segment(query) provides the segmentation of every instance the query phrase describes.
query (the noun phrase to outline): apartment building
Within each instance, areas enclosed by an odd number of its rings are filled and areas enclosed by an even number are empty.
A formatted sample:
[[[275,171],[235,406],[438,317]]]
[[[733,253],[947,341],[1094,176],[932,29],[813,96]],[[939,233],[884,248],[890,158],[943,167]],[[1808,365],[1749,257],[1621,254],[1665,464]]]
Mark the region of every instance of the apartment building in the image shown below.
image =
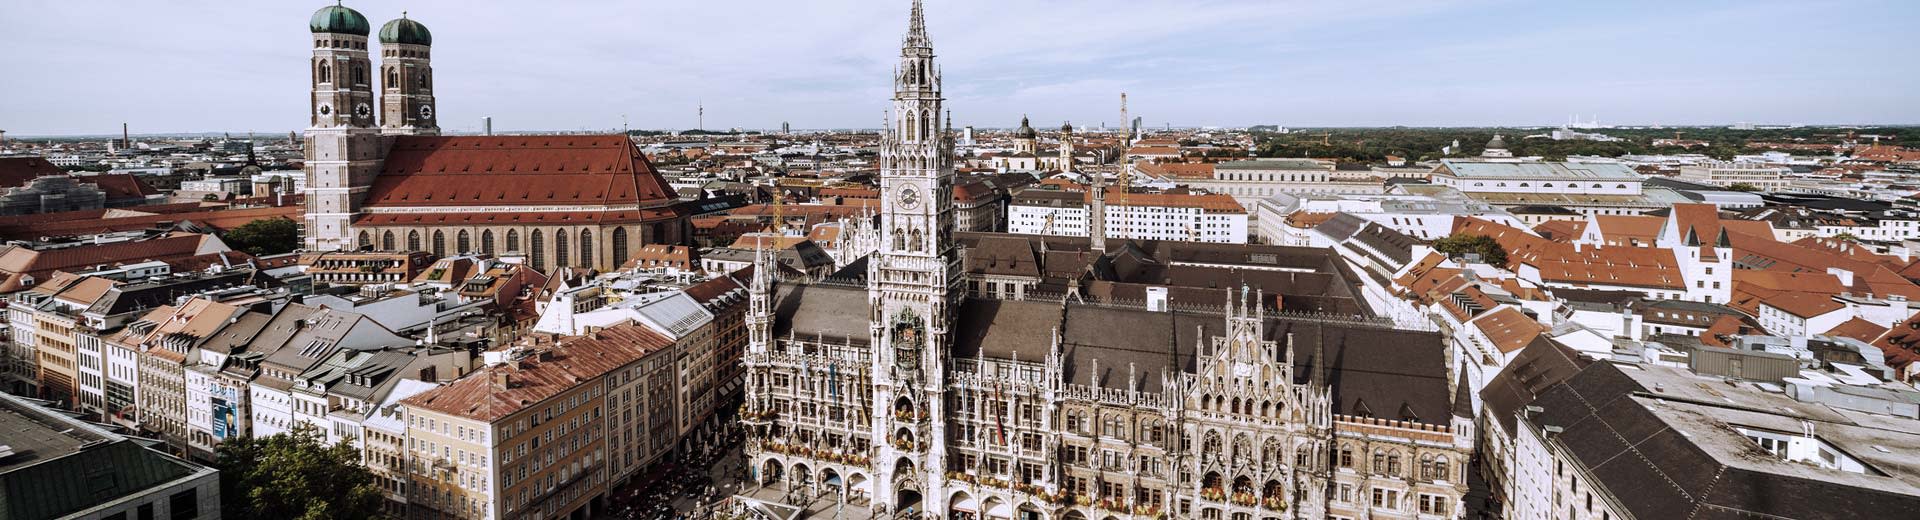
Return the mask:
[[[309,253],[301,256],[299,261],[316,284],[341,285],[354,285],[392,283],[402,283],[412,280],[426,269],[436,257],[415,247],[413,251],[394,251],[395,244],[382,244],[383,252],[360,252],[338,251]]]
[[[1114,188],[1105,197],[1105,231],[1107,237],[1146,240],[1167,240],[1243,244],[1248,242],[1248,211],[1232,197],[1216,194],[1159,193],[1131,193]],[[1091,195],[1085,192],[1029,189],[1016,194],[1009,208],[1008,233],[1084,237],[1091,235]]]
[[[1753,162],[1711,161],[1703,163],[1682,166],[1678,176],[1680,180],[1723,187],[1731,187],[1738,184],[1750,186],[1761,191],[1774,191],[1788,186],[1791,182],[1787,175],[1792,171],[1788,168]]]
[[[1722,515],[1773,518],[1872,518],[1920,508],[1920,475],[1909,447],[1920,444],[1919,424],[1911,417],[1912,390],[1879,389],[1877,382],[1857,387],[1803,371],[1797,379],[1820,384],[1769,385],[1664,366],[1596,362],[1542,392],[1515,413],[1515,441],[1510,469],[1512,506],[1505,517],[1519,519],[1608,520],[1618,518],[1677,518],[1709,511]],[[1820,399],[1821,386],[1852,386],[1849,399]]]
[[[575,515],[594,516],[602,511],[616,463],[623,471],[671,448],[672,442],[652,434],[672,430],[675,393],[659,387],[674,378],[673,341],[643,326],[622,325],[579,336],[489,353],[489,364],[470,376],[400,401],[407,427],[407,468],[410,476],[409,507],[418,515],[484,519],[507,518],[546,518]]]

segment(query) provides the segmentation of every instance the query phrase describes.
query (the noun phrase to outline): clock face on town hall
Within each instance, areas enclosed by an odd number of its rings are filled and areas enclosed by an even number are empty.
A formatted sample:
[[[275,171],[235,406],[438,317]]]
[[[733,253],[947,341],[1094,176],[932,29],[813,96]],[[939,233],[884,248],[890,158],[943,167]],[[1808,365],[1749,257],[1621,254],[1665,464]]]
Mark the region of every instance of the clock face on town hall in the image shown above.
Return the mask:
[[[917,208],[920,199],[918,190],[911,186],[904,186],[899,191],[899,201],[902,208],[909,209],[913,209]]]

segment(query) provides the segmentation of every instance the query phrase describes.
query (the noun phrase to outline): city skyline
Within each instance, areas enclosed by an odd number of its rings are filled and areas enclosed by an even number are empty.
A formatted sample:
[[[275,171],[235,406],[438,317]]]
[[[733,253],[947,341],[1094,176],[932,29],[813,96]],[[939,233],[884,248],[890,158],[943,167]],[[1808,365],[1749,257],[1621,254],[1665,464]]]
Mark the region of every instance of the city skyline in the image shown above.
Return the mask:
[[[1024,113],[1042,127],[1070,121],[1083,128],[1118,125],[1118,93],[1129,92],[1133,111],[1153,126],[1537,126],[1597,118],[1601,124],[1904,124],[1920,122],[1920,110],[1899,98],[1920,85],[1916,73],[1882,65],[1872,34],[1892,34],[1916,9],[1913,5],[1863,0],[1837,7],[1781,2],[1587,7],[1494,1],[1329,3],[1214,2],[1200,8],[1144,3],[1114,9],[1107,3],[1065,2],[1034,5],[934,2],[927,9],[950,21],[935,36],[955,80],[946,86],[957,125],[1011,128]],[[703,106],[706,129],[878,128],[887,62],[876,58],[897,43],[901,6],[888,2],[636,6],[581,1],[560,9],[526,11],[515,6],[356,2],[375,25],[400,16],[403,8],[435,32],[442,126],[453,133],[477,131],[486,115],[501,132],[695,128]],[[305,59],[287,22],[313,10],[311,4],[126,5],[100,16],[96,6],[47,3],[0,7],[14,20],[89,20],[89,32],[62,31],[60,22],[12,28],[20,70],[58,71],[92,62],[102,74],[13,74],[0,83],[17,100],[0,107],[0,126],[15,136],[104,135],[128,122],[139,134],[250,130],[271,134],[304,128],[302,98],[284,94],[306,81]],[[141,37],[153,25],[185,29],[165,38]]]

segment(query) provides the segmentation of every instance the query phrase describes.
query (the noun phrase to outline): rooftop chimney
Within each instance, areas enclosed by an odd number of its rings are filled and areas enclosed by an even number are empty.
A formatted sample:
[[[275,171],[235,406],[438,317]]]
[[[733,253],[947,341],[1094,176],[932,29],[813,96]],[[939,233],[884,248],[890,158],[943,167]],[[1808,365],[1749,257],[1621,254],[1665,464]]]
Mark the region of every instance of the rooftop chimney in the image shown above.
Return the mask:
[[[1854,283],[1854,274],[1852,271],[1836,267],[1828,267],[1827,273],[1835,276],[1843,286],[1851,287]]]
[[[509,372],[502,370],[496,370],[491,373],[493,387],[498,390],[506,390],[511,388],[511,376]]]

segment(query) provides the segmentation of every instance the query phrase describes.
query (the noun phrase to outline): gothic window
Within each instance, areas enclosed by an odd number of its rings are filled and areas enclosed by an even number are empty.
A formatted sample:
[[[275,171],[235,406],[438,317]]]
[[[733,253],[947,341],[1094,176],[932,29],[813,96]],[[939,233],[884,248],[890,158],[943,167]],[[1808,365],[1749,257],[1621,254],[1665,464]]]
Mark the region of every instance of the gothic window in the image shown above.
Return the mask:
[[[371,241],[370,234],[365,231],[361,231],[358,235],[355,245],[355,249],[365,249],[371,247]]]
[[[1431,453],[1420,457],[1419,464],[1418,477],[1423,480],[1433,480],[1433,461]]]
[[[899,228],[895,228],[893,235],[893,249],[897,251],[901,251],[905,250],[905,231]]]
[[[521,252],[519,235],[517,230],[509,230],[506,234],[506,251]]]
[[[546,265],[544,255],[544,242],[542,232],[537,229],[531,232],[529,236],[529,257],[535,270],[544,272]],[[515,239],[510,233],[509,240],[511,242]]]
[[[1451,480],[1448,458],[1444,456],[1439,456],[1434,462],[1433,475],[1430,480]]]
[[[557,267],[565,267],[571,265],[569,261],[569,254],[568,233],[563,230],[559,230],[554,235],[555,260],[554,265]]]
[[[911,231],[911,248],[915,251],[925,251],[925,246],[922,233],[920,229],[915,229]]]
[[[627,250],[628,246],[628,242],[627,233],[623,227],[616,227],[612,236],[611,243],[613,258],[613,265],[618,266],[624,265],[628,256]]]
[[[1386,466],[1386,455],[1384,451],[1380,450],[1376,450],[1373,454],[1372,461],[1371,470],[1376,473],[1383,473]]]
[[[473,251],[471,245],[471,238],[469,232],[465,230],[461,230],[457,233],[456,244],[456,251],[463,254],[468,253]]]
[[[386,251],[391,251],[395,250],[395,235],[390,231],[383,232],[381,243],[381,250]]]
[[[481,234],[480,242],[481,248],[481,252],[488,255],[493,255],[495,252],[495,240],[494,233],[490,230],[484,230]]]
[[[1354,463],[1353,460],[1354,451],[1351,444],[1344,444],[1339,447],[1337,465],[1344,468],[1352,468]]]
[[[356,64],[351,69],[353,85],[363,85],[367,84],[367,80],[364,68],[361,66]]]
[[[436,229],[432,234],[431,244],[433,255],[442,257],[446,256],[446,243],[444,233]]]
[[[1388,454],[1387,459],[1386,473],[1394,476],[1398,476],[1402,475],[1400,454],[1397,450]]]
[[[1233,446],[1233,459],[1235,463],[1250,462],[1255,455],[1252,450],[1251,441],[1249,437],[1245,434],[1241,434],[1236,436]]]
[[[319,83],[331,83],[331,75],[330,66],[327,62],[323,61],[319,63],[318,68],[317,75]]]
[[[430,69],[422,69],[419,79],[419,87],[423,89],[430,87],[430,75],[431,77]]]
[[[407,237],[407,251],[422,251],[421,240],[418,231],[413,231],[409,230]]]
[[[386,75],[386,80],[385,84],[388,89],[396,89],[400,87],[400,83],[396,68],[388,67]]]
[[[594,262],[594,257],[592,245],[592,237],[590,231],[584,229],[580,231],[579,242],[580,256],[579,260],[582,266],[589,267],[593,266]]]

